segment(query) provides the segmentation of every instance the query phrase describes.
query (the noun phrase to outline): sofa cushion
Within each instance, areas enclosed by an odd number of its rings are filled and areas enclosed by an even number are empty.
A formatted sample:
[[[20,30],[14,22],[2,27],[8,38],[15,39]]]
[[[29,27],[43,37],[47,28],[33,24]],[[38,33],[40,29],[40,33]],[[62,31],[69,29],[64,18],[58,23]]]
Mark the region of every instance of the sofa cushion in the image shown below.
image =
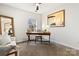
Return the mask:
[[[5,56],[15,47],[10,46],[0,46],[0,56]]]
[[[11,42],[11,40],[10,36],[6,33],[3,35],[2,36],[0,39],[0,45],[5,45]]]

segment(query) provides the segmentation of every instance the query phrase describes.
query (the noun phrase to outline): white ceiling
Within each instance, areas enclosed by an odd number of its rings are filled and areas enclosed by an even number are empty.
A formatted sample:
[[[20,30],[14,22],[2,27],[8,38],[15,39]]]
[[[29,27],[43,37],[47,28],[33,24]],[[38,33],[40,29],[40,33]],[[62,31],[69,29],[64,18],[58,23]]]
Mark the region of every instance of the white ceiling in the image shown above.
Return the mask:
[[[4,5],[7,5],[13,7],[18,8],[22,10],[33,12],[35,12],[35,6],[36,8],[35,3],[4,3]],[[54,9],[53,8],[58,6],[62,4],[60,3],[44,3],[40,4],[40,7],[38,12],[36,13],[40,13],[40,14],[50,10],[50,9]]]

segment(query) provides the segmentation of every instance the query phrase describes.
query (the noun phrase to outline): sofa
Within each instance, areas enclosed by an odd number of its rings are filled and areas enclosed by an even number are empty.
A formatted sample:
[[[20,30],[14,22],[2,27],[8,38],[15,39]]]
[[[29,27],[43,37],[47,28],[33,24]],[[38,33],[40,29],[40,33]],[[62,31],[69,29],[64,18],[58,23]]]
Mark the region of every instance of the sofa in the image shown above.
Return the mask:
[[[13,54],[15,54],[16,57],[17,55],[16,43],[15,39],[13,40],[6,32],[4,35],[0,35],[0,56],[7,56]]]

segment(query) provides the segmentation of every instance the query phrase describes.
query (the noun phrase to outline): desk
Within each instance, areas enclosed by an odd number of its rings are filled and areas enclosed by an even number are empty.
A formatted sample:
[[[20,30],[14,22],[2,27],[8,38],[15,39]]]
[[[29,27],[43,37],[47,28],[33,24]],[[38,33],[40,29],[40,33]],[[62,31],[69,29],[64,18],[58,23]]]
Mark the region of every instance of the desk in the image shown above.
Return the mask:
[[[30,35],[43,35],[41,36],[46,35],[48,35],[49,36],[49,40],[44,42],[49,42],[50,43],[50,34],[52,33],[48,32],[28,32],[26,33],[28,37],[28,41],[30,41]]]

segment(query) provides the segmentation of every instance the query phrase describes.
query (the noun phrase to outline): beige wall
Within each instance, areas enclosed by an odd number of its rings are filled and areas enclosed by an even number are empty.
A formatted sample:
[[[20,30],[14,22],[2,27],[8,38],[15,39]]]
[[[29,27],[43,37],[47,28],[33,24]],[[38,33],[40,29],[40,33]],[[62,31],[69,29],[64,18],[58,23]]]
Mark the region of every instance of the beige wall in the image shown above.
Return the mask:
[[[42,25],[47,25],[47,15],[54,12],[64,9],[65,9],[65,27],[57,27],[49,28],[49,31],[53,34],[51,36],[51,40],[52,42],[56,42],[70,47],[77,49],[79,49],[79,4],[65,4],[67,3],[63,4],[60,6],[57,7],[53,6],[56,7],[49,10],[49,11],[42,14]]]
[[[17,43],[18,42],[26,40],[27,36],[26,35],[27,26],[28,26],[27,22],[29,18],[32,18],[37,20],[37,22],[38,26],[36,27],[41,28],[41,24],[40,19],[41,21],[41,16],[38,14],[37,14],[30,12],[22,10],[15,8],[4,5],[0,4],[0,15],[4,15],[9,16],[14,18],[14,26],[16,38]]]

